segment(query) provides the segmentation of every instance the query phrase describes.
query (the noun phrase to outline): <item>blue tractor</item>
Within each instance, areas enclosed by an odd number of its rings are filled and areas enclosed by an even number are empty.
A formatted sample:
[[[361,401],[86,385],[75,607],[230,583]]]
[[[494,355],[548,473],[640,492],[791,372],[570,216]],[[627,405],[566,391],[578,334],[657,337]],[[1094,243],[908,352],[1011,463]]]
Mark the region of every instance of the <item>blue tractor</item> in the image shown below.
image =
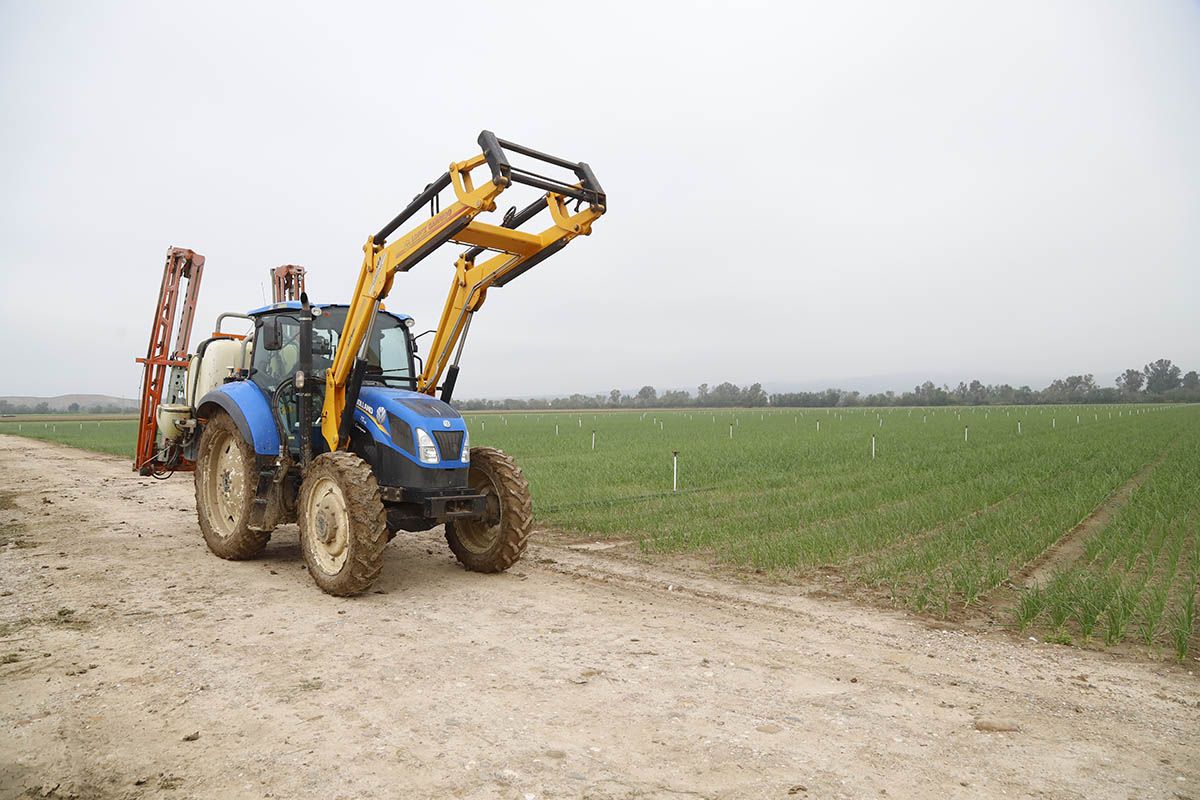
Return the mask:
[[[305,564],[320,588],[334,595],[353,595],[367,590],[381,573],[385,543],[399,531],[421,531],[443,524],[450,549],[467,570],[501,572],[521,558],[533,523],[529,485],[514,460],[496,448],[470,446],[465,420],[450,404],[467,329],[490,288],[503,286],[590,229],[605,210],[605,195],[587,164],[569,162],[498,138],[486,131],[480,135],[481,154],[453,165],[364,245],[364,260],[349,304],[311,304],[306,297],[218,318],[216,332],[187,359],[159,359],[172,369],[161,400],[141,415],[154,455],[134,462],[140,473],[163,476],[177,470],[194,469],[198,520],[209,550],[224,559],[248,559],[261,553],[277,525],[297,521]],[[449,295],[425,359],[421,359],[411,317],[387,311],[382,305],[396,273],[406,271],[447,242],[462,245]],[[496,226],[475,218],[496,208],[495,197],[517,183],[543,192],[522,210],[510,209]],[[550,178],[510,164],[510,152],[572,171],[574,181]],[[553,223],[541,232],[522,231],[520,226],[548,209]],[[390,236],[428,205],[430,217],[390,243]],[[222,331],[224,320],[239,318],[253,327],[241,335]],[[486,165],[491,177],[476,186],[470,172]],[[450,187],[456,199],[441,209],[439,195]],[[147,357],[147,387],[155,384]]]

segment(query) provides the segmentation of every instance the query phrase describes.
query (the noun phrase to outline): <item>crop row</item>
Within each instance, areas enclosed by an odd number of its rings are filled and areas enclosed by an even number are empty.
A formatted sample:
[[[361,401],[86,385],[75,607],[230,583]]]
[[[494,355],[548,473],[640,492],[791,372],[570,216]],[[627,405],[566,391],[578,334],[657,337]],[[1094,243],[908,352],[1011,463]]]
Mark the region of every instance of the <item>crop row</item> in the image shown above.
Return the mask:
[[[1197,629],[1196,596],[1200,586],[1200,461],[1195,455],[1200,444],[1200,429],[1193,427],[1184,434],[1104,528],[1087,541],[1079,560],[1054,572],[1046,583],[1023,590],[1013,613],[1019,628],[1035,627],[1056,640],[1099,639],[1110,645],[1132,639],[1148,646],[1167,646],[1181,661],[1193,645]]]

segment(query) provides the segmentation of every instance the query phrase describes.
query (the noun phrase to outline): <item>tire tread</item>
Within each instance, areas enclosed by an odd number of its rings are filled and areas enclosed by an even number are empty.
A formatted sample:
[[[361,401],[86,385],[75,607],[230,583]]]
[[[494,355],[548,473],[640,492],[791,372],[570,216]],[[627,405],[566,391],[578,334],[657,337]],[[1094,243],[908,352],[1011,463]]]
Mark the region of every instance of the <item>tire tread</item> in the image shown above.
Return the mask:
[[[301,530],[301,548],[308,570],[323,591],[336,596],[349,596],[364,593],[378,578],[383,568],[384,549],[388,541],[387,518],[378,483],[369,465],[358,456],[347,451],[320,454],[313,462],[301,488],[298,519]],[[334,576],[326,575],[311,557],[306,543],[308,515],[306,510],[311,479],[325,473],[335,479],[345,496],[350,523],[350,552],[341,572]]]
[[[454,521],[446,522],[445,533],[448,545],[460,563],[469,570],[484,573],[503,572],[515,564],[523,555],[533,528],[533,507],[527,479],[513,458],[499,449],[490,447],[473,447],[470,454],[472,467],[482,464],[491,472],[502,496],[503,514],[497,543],[486,553],[476,553],[464,546],[456,534]]]
[[[224,412],[217,412],[209,420],[201,436],[194,475],[194,488],[198,522],[209,550],[219,557],[229,560],[247,560],[260,556],[272,536],[271,531],[252,530],[247,526],[254,497],[253,488],[256,482],[255,455],[252,446],[242,438],[241,434],[232,418]],[[240,529],[228,536],[221,536],[213,527],[207,515],[208,510],[202,486],[205,479],[206,462],[214,440],[221,434],[231,434],[236,438],[243,461],[246,465],[246,493]]]

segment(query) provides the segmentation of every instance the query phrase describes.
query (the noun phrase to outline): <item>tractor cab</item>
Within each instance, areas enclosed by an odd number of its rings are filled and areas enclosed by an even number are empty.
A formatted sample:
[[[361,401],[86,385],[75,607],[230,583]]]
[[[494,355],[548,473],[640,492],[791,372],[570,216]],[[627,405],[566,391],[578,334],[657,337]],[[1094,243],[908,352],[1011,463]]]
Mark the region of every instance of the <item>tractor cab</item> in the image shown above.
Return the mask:
[[[415,348],[411,334],[412,317],[380,310],[364,342],[364,368],[351,437],[353,451],[370,454],[368,461],[381,487],[448,487],[465,484],[465,468],[469,463],[467,431],[461,415],[451,405],[416,391]],[[298,456],[301,448],[300,421],[296,382],[301,360],[302,304],[293,300],[249,311],[254,327],[246,380],[259,389],[270,408],[276,409],[281,437],[291,455]],[[346,320],[347,305],[312,305],[312,365],[307,380],[317,408],[323,401],[325,372],[332,364]],[[315,420],[310,434],[316,455],[329,450],[320,435],[320,420]],[[428,474],[428,470],[454,471],[461,474]]]
[[[248,314],[254,321],[255,329],[250,378],[266,392],[273,394],[281,383],[292,378],[299,366],[300,352],[301,302],[288,301],[252,310]],[[365,380],[376,384],[411,390],[415,388],[414,352],[410,332],[413,321],[411,317],[380,311],[366,343],[366,359],[369,365]],[[346,318],[347,305],[313,305],[312,368],[315,373],[323,372],[331,365]]]

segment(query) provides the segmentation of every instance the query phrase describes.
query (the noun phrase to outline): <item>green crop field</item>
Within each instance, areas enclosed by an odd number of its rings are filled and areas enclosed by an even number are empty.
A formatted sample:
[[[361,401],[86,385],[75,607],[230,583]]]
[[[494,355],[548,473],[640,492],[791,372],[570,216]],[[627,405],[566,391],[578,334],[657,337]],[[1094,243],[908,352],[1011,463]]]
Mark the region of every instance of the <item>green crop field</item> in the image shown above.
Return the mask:
[[[10,418],[0,419],[0,434],[14,434],[47,441],[57,442],[92,451],[132,458],[137,432],[137,421],[135,417],[110,415],[73,415],[26,415]]]
[[[997,599],[1007,620],[1060,640],[1110,643],[1139,640],[1183,654],[1196,634],[1195,596],[1200,578],[1200,407],[1137,406],[908,409],[755,409],[630,413],[487,414],[470,417],[472,443],[500,446],[519,460],[534,487],[539,520],[565,530],[636,539],[650,552],[700,552],[727,563],[792,577],[835,574],[846,584],[923,612],[950,617]],[[1087,549],[1060,564],[1053,547],[1094,511],[1120,505],[1107,524],[1078,532]],[[1026,572],[1044,561],[1052,578],[1024,590]],[[679,451],[679,492],[672,492],[672,451]],[[1120,489],[1144,480],[1123,505]]]
[[[648,553],[700,553],[720,562],[794,579],[836,576],[839,585],[925,613],[954,617],[988,604],[1015,627],[1058,640],[1098,644],[1139,643],[1182,656],[1196,643],[1196,592],[1200,581],[1200,406],[1048,406],[912,409],[759,409],[621,412],[475,414],[467,417],[473,445],[497,445],[517,458],[532,483],[538,520],[545,526],[596,536],[636,539]],[[0,433],[15,433],[124,456],[131,454],[136,421],[59,419],[0,420]],[[673,451],[678,451],[678,491],[673,491]]]

